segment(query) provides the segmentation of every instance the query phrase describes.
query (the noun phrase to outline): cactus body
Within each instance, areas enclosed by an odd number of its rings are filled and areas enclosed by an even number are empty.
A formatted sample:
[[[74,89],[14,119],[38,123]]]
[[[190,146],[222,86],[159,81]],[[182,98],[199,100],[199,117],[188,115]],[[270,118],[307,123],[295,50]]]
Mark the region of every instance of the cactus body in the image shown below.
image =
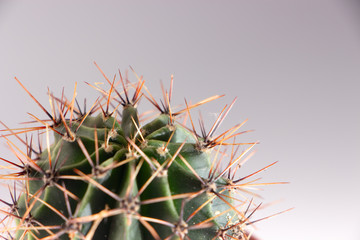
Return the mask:
[[[106,101],[98,104],[86,113],[74,107],[74,102],[56,98],[50,94],[53,109],[58,109],[51,117],[51,123],[38,120],[43,126],[43,136],[54,132],[54,143],[48,143],[40,151],[35,151],[31,141],[27,141],[27,153],[22,152],[9,140],[10,145],[21,159],[20,171],[15,174],[24,184],[22,193],[15,198],[7,215],[16,220],[17,226],[5,231],[8,237],[19,239],[109,239],[113,240],[188,239],[202,240],[217,239],[249,239],[244,227],[249,224],[249,218],[254,208],[248,198],[239,198],[235,193],[245,187],[245,177],[235,180],[234,176],[240,161],[255,143],[246,143],[250,146],[237,157],[233,156],[235,143],[231,143],[232,153],[224,154],[223,149],[236,134],[237,126],[230,131],[213,138],[213,132],[231,107],[222,111],[212,130],[207,135],[203,130],[201,135],[177,122],[177,117],[182,114],[189,114],[193,105],[173,114],[170,107],[170,98],[167,93],[162,107],[151,96],[147,97],[160,111],[159,115],[146,123],[139,121],[137,106],[143,84],[140,80],[131,100],[127,89],[123,83],[125,93],[121,95],[109,81],[111,87],[109,91],[102,92]],[[119,103],[123,108],[120,114],[116,108],[110,113],[111,103]],[[232,156],[225,168],[220,166],[222,159]],[[10,135],[18,135],[9,128]]]

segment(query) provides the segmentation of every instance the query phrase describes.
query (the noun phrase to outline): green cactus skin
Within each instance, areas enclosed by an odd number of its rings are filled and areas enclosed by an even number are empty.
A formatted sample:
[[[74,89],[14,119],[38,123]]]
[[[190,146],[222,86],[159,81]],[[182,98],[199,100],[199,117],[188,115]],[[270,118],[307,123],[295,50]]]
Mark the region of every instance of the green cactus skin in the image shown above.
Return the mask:
[[[23,191],[16,196],[12,193],[13,203],[7,203],[11,209],[5,212],[9,218],[16,220],[16,227],[3,228],[2,234],[12,239],[106,239],[113,240],[192,239],[198,240],[221,239],[250,239],[245,227],[251,224],[249,218],[257,208],[249,198],[240,198],[235,194],[253,184],[244,182],[249,176],[235,180],[234,176],[240,161],[256,143],[243,143],[250,146],[237,157],[233,156],[238,143],[232,142],[240,125],[212,139],[213,133],[231,108],[232,104],[222,111],[211,132],[206,134],[202,127],[202,136],[177,122],[178,116],[188,114],[196,104],[176,113],[171,113],[170,102],[171,94],[164,93],[164,103],[161,107],[151,96],[147,97],[160,111],[159,115],[141,127],[137,108],[144,82],[139,80],[133,98],[129,99],[128,90],[122,80],[124,92],[122,96],[110,81],[111,89],[107,92],[102,90],[104,102],[98,101],[89,112],[83,112],[75,106],[75,97],[70,101],[49,94],[54,114],[49,114],[51,121],[36,120],[43,125],[41,135],[49,136],[50,131],[54,132],[54,142],[36,151],[27,137],[27,152],[22,152],[7,136],[19,134],[8,128],[10,133],[4,136],[22,164],[14,165],[21,170],[9,176],[16,176],[23,184]],[[121,118],[117,108],[110,112],[109,106],[120,104],[123,108]],[[231,158],[226,167],[219,167],[222,158]],[[223,149],[231,144],[231,154],[225,154]],[[33,99],[43,108],[30,93]]]

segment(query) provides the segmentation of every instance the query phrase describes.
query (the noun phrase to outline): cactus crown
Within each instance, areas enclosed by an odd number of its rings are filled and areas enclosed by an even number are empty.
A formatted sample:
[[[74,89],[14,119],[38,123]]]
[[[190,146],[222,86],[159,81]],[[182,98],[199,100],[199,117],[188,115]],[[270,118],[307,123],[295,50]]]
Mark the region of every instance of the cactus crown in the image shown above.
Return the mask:
[[[163,90],[163,100],[158,102],[144,86],[144,82],[140,76],[136,84],[132,84],[119,73],[120,81],[110,81],[100,69],[111,89],[105,90],[96,85],[90,85],[102,94],[88,110],[80,107],[76,99],[76,85],[73,98],[69,100],[62,95],[59,99],[49,92],[51,111],[47,111],[20,82],[16,79],[29,95],[43,110],[50,119],[44,120],[29,114],[39,126],[20,129],[10,129],[4,124],[6,133],[2,135],[17,160],[13,161],[0,158],[15,170],[1,178],[16,180],[10,190],[10,202],[1,200],[8,208],[0,212],[7,214],[2,223],[2,236],[6,239],[120,239],[128,240],[165,239],[205,239],[250,239],[251,232],[248,227],[258,220],[251,220],[252,215],[261,206],[255,204],[252,199],[256,195],[248,189],[273,183],[259,183],[258,179],[250,180],[253,176],[270,167],[273,163],[251,174],[239,177],[237,173],[241,166],[252,155],[251,150],[258,142],[237,143],[234,138],[248,131],[238,132],[243,122],[216,136],[216,131],[229,112],[235,101],[223,108],[209,132],[206,131],[202,120],[200,120],[200,135],[195,129],[190,110],[222,96],[213,96],[190,106],[185,100],[185,108],[175,112],[170,105],[172,92],[173,78],[171,78],[170,91]],[[150,120],[145,120],[148,116],[138,114],[137,106],[141,98],[146,98],[160,112]],[[36,147],[34,136],[28,137],[33,131],[38,132],[38,138],[44,136],[47,142]],[[14,137],[25,145],[26,152],[15,144],[9,137]],[[50,144],[50,132],[54,132],[54,142]],[[190,124],[190,128],[185,125],[186,118]],[[116,86],[121,83],[122,91]],[[10,224],[14,219],[16,224]]]

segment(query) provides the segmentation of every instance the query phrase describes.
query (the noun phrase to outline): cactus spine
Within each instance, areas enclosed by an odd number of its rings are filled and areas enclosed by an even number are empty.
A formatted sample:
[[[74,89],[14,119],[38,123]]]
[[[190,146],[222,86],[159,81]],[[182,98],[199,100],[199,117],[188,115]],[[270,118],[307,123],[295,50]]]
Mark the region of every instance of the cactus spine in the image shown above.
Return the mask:
[[[209,132],[205,131],[204,125],[200,121],[201,135],[196,132],[190,113],[192,108],[220,97],[214,96],[193,105],[187,105],[182,110],[175,112],[171,109],[172,81],[169,93],[163,89],[164,100],[159,104],[144,87],[144,81],[139,78],[137,84],[131,86],[120,77],[123,91],[117,90],[115,80],[111,82],[100,69],[111,88],[107,91],[93,85],[102,95],[93,105],[90,110],[81,109],[74,96],[71,100],[49,94],[51,112],[47,111],[16,78],[19,83],[48,116],[49,120],[43,120],[31,115],[40,126],[15,130],[6,128],[3,137],[19,161],[12,161],[0,158],[17,170],[1,177],[18,180],[22,185],[22,190],[15,184],[10,188],[11,202],[1,201],[10,208],[4,211],[7,219],[3,221],[2,237],[12,239],[115,239],[130,240],[193,239],[197,240],[222,239],[250,239],[247,226],[252,224],[250,218],[259,206],[252,203],[251,195],[246,188],[260,184],[247,179],[271,165],[245,177],[234,176],[241,164],[248,157],[248,153],[256,143],[237,143],[232,140],[243,132],[237,132],[242,123],[215,137],[215,132],[233,105],[225,106]],[[140,120],[137,108],[140,98],[147,98],[160,112],[154,119],[146,122]],[[21,133],[32,133],[34,130],[46,138],[46,146],[35,147],[33,136],[20,138]],[[11,140],[10,136],[18,138],[27,147],[25,152]],[[192,127],[187,127],[178,120],[184,116],[189,118]],[[236,154],[240,145],[248,145],[240,154]],[[50,144],[49,135],[54,132],[54,142]],[[15,219],[16,226],[4,223]],[[238,193],[248,193],[248,197],[239,197]],[[231,154],[223,150],[230,147]],[[228,163],[224,166],[224,158],[228,158]],[[134,88],[132,96],[129,87]]]

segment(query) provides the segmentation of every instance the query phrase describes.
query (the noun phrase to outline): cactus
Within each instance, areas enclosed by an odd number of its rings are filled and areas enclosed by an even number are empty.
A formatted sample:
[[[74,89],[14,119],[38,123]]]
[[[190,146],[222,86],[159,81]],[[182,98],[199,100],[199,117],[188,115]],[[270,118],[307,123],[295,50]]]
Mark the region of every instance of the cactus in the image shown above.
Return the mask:
[[[102,94],[88,111],[80,107],[76,99],[76,85],[73,96],[69,101],[63,95],[59,98],[49,93],[51,111],[47,111],[35,98],[18,79],[16,79],[34,101],[38,104],[50,119],[44,120],[30,114],[37,127],[10,129],[5,125],[2,135],[17,160],[0,159],[15,169],[12,173],[2,175],[2,179],[16,180],[9,187],[11,201],[0,200],[9,208],[0,211],[6,215],[2,223],[2,236],[6,239],[115,239],[128,240],[193,239],[197,240],[222,239],[250,239],[249,226],[258,220],[250,220],[253,214],[260,206],[255,204],[252,199],[256,195],[248,189],[268,183],[259,183],[250,178],[274,164],[269,165],[253,173],[240,177],[238,173],[239,168],[251,155],[250,150],[258,143],[236,143],[235,137],[248,131],[238,132],[243,122],[220,134],[214,135],[236,100],[224,107],[208,133],[205,129],[204,123],[200,121],[200,135],[195,129],[190,112],[194,108],[222,96],[214,96],[195,104],[188,104],[185,100],[185,107],[175,112],[170,105],[173,81],[171,77],[170,91],[163,90],[163,99],[160,103],[149,93],[141,77],[136,84],[124,81],[120,73],[118,82],[110,81],[99,68],[109,85],[110,90],[105,90],[96,85],[88,84]],[[144,120],[145,116],[138,113],[137,107],[141,98],[145,98],[160,112],[151,120]],[[25,151],[10,138],[14,137],[25,145]],[[191,127],[186,127],[185,119],[189,120]],[[50,141],[50,133],[54,134],[52,145]],[[32,132],[37,133],[38,137],[33,137]],[[33,144],[38,138],[39,144]],[[116,87],[121,82],[122,88]]]

